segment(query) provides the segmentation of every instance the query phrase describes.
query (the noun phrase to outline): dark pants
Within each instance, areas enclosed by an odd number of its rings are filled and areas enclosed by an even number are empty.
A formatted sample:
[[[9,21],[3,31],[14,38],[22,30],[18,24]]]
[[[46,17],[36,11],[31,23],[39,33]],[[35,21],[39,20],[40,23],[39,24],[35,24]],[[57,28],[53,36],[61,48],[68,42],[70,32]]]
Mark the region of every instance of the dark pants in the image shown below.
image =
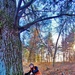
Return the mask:
[[[30,75],[30,73],[25,73],[25,75]]]
[[[25,73],[25,75],[30,75],[30,73]],[[33,75],[34,75],[34,74],[33,73]]]

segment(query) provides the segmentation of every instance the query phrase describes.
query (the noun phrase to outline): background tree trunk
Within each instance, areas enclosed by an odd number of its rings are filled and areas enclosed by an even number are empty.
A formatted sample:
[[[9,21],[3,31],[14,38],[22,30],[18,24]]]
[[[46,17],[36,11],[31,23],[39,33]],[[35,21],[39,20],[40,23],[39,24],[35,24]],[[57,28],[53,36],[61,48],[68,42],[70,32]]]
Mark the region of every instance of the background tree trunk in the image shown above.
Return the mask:
[[[30,51],[28,59],[28,62],[35,62],[35,50],[32,48]]]

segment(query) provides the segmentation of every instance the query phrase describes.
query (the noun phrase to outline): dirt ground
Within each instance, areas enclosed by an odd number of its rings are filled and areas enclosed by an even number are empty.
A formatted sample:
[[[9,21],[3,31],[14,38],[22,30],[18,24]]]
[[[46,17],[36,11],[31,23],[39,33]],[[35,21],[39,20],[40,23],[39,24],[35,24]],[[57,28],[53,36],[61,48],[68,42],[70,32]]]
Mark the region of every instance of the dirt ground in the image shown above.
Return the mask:
[[[52,68],[52,63],[42,62],[44,63],[34,63],[34,65],[38,66],[40,71],[42,72],[42,75],[75,75],[75,63],[56,63],[54,68],[53,66]],[[24,73],[28,72],[29,70],[29,65],[28,67],[29,63],[24,63],[23,67]]]

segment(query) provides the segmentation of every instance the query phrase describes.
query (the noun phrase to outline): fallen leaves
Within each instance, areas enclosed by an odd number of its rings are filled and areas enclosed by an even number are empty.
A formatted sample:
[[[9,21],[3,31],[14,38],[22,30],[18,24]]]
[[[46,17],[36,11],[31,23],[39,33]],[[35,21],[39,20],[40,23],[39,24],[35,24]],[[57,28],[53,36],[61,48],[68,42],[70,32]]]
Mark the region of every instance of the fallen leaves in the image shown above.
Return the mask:
[[[56,63],[55,67],[53,67],[51,63],[50,63],[44,62],[46,63],[33,63],[38,66],[40,71],[42,72],[42,75],[75,75],[75,64],[73,63],[62,63],[64,64],[60,63]],[[25,73],[26,72],[28,67],[27,67],[27,63],[26,66],[23,66],[27,68],[25,68],[24,69]]]

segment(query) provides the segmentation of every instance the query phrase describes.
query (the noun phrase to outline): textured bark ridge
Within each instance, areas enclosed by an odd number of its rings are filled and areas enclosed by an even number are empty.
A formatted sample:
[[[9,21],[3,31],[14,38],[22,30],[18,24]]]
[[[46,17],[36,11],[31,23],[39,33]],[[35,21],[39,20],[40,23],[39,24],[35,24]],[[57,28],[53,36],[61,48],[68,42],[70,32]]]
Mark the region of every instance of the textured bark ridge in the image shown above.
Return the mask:
[[[21,75],[22,73],[22,54],[21,47],[21,43],[18,36],[13,30],[11,32],[9,28],[8,30],[8,27],[4,27],[3,30],[2,37],[4,48],[3,47],[4,51],[3,49],[4,58],[3,56],[4,60],[4,61],[6,69],[6,75],[10,75],[11,72],[12,74],[13,75]],[[13,34],[13,32],[14,32],[14,33]]]
[[[19,36],[18,29],[14,29],[13,25],[14,21],[15,11],[16,7],[16,3],[11,0],[4,0],[6,1],[2,0],[0,2],[1,3],[3,3],[3,6],[1,6],[2,9],[0,11],[1,11],[5,12],[0,14],[2,14],[2,18],[1,19],[3,20],[1,20],[3,24],[2,25],[0,29],[0,35],[1,45],[1,49],[3,53],[3,57],[2,55],[3,59],[2,61],[4,61],[6,73],[6,75],[23,75],[22,62],[22,53],[21,44]],[[4,2],[1,2],[2,1]]]

